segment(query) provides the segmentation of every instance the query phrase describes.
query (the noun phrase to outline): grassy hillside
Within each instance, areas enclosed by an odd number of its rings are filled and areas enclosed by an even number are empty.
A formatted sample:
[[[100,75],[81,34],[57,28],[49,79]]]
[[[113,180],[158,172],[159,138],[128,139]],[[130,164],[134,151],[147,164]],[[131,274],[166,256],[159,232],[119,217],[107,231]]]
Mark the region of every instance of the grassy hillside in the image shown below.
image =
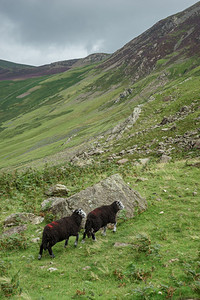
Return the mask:
[[[164,61],[159,62],[156,70],[148,76],[132,84],[131,79],[121,76],[123,70],[111,71],[101,71],[93,66],[87,66],[49,77],[44,78],[30,79],[23,81],[0,81],[0,87],[2,92],[0,102],[0,167],[18,166],[28,164],[38,159],[58,163],[62,161],[54,160],[53,154],[61,152],[61,159],[65,158],[65,153],[73,153],[78,149],[82,149],[93,138],[104,133],[127,118],[139,104],[143,104],[141,115],[135,126],[130,129],[129,135],[122,137],[128,139],[127,145],[131,146],[138,143],[144,145],[153,138],[157,138],[157,143],[162,141],[163,136],[174,136],[199,127],[198,111],[199,91],[199,59],[195,57],[169,65]],[[160,129],[152,129],[150,136],[148,129],[162,121],[162,118],[177,114],[183,106],[192,106],[192,110],[185,119],[178,120],[174,131],[165,132]],[[129,139],[130,133],[138,131],[147,130],[147,135],[142,139],[133,138]],[[132,89],[132,93],[122,98],[119,96],[128,89]],[[155,142],[151,147],[158,147]]]
[[[0,298],[21,299],[113,299],[200,299],[200,234],[199,230],[200,192],[199,184],[200,130],[200,62],[198,46],[200,7],[198,3],[181,13],[163,20],[113,54],[102,64],[94,57],[87,58],[84,64],[60,74],[22,80],[0,81],[0,195],[1,199],[0,248],[1,253],[0,266]],[[89,240],[73,249],[74,238],[70,238],[68,249],[63,248],[64,243],[57,243],[54,248],[55,259],[50,259],[46,252],[41,261],[37,260],[42,231],[45,225],[56,217],[41,210],[41,204],[46,198],[44,191],[54,183],[65,184],[70,191],[70,196],[115,173],[120,173],[126,183],[147,199],[148,208],[145,212],[136,214],[134,218],[128,220],[123,212],[119,216],[117,234],[109,231],[105,238],[98,231],[96,244]],[[22,233],[9,236],[2,235],[5,229],[3,222],[7,216],[16,212],[33,213],[38,216],[44,216],[44,221],[38,225],[26,224],[27,228]],[[160,163],[163,158],[167,159],[169,163]]]
[[[40,240],[34,244],[33,239],[41,236],[42,229],[52,216],[47,214],[43,223],[39,225],[28,224],[27,230],[23,233],[2,238],[0,243],[1,257],[0,266],[1,298],[22,299],[125,299],[198,299],[200,295],[200,270],[199,225],[198,227],[200,205],[199,198],[199,172],[200,161],[195,159],[166,164],[148,163],[145,167],[137,166],[131,163],[121,166],[112,162],[97,164],[83,168],[67,165],[50,168],[46,167],[40,170],[28,170],[24,172],[6,173],[0,176],[1,198],[1,220],[12,212],[33,212],[39,216],[40,210],[40,203],[45,199],[44,190],[50,185],[58,182],[67,185],[71,195],[112,174],[120,173],[128,184],[148,200],[148,210],[130,219],[126,219],[122,213],[118,220],[118,228],[116,234],[108,230],[106,237],[102,237],[99,231],[97,234],[97,242],[87,239],[85,244],[79,243],[77,249],[73,246],[75,238],[71,237],[69,243],[68,248],[64,249],[64,242],[59,243],[54,246],[55,259],[50,259],[48,253],[44,254],[41,261],[37,260]],[[114,246],[117,241],[118,247]]]
[[[7,111],[1,126],[1,163],[2,171],[0,177],[1,207],[0,213],[2,222],[9,214],[16,212],[31,212],[37,215],[43,214],[39,205],[45,199],[44,192],[49,185],[56,183],[65,184],[70,190],[70,196],[112,174],[119,173],[129,185],[147,199],[148,210],[128,220],[122,214],[118,222],[118,229],[115,235],[109,230],[106,238],[97,233],[97,244],[89,240],[74,249],[74,239],[70,238],[68,249],[63,249],[63,243],[59,243],[54,247],[55,259],[51,260],[46,252],[41,261],[37,260],[40,241],[33,243],[33,238],[40,238],[43,227],[53,218],[46,213],[44,222],[39,225],[27,225],[27,230],[23,233],[1,238],[0,246],[1,254],[0,268],[1,298],[22,299],[111,299],[174,299],[200,298],[199,227],[199,149],[190,145],[190,140],[199,140],[199,60],[194,58],[168,66],[162,61],[158,63],[158,69],[150,75],[133,84],[112,73],[101,73],[91,67],[79,68],[61,75],[18,82],[4,82],[5,92],[8,85],[7,100],[1,101],[1,109]],[[103,133],[128,117],[137,105],[141,105],[142,111],[136,123],[123,133],[120,139],[112,138],[107,142],[108,135]],[[66,161],[79,150],[92,148],[97,138],[99,148],[105,150],[101,156],[92,156],[94,163],[81,167],[70,164]],[[157,163],[164,147],[164,153],[171,155],[172,159],[168,164]],[[8,166],[12,167],[29,166],[34,163],[40,169],[8,170]],[[135,165],[135,160],[143,157],[151,157],[150,161],[144,166]],[[116,163],[121,157],[128,158],[128,163],[121,165]],[[128,88],[132,88],[132,93],[123,97],[119,96]],[[160,126],[165,117],[169,121]],[[16,98],[25,93],[30,93],[24,97]],[[188,142],[179,142],[182,137]],[[3,233],[3,221],[0,228]],[[118,241],[119,247],[113,246]],[[134,148],[133,153],[127,151]],[[50,168],[51,163],[56,166]],[[110,159],[115,154],[116,158]]]
[[[56,75],[24,80],[0,81],[0,168],[19,167],[32,164],[42,164],[49,162],[56,164],[64,160],[68,160],[77,153],[89,148],[102,137],[103,147],[109,149],[111,155],[125,145],[131,148],[136,144],[140,150],[136,155],[153,156],[157,155],[156,148],[166,147],[166,142],[169,149],[159,149],[171,154],[175,157],[188,155],[199,150],[198,132],[199,124],[199,67],[200,63],[198,42],[200,27],[199,23],[200,7],[200,1],[195,4],[182,12],[162,20],[109,56],[101,53],[93,54],[79,61],[75,60],[54,63],[46,66],[57,69],[59,65],[65,64],[69,67],[77,66],[78,67]],[[141,113],[135,125],[127,127],[120,136],[116,138],[108,137],[112,128],[126,120],[140,104]],[[114,142],[106,145],[107,140]],[[18,66],[11,63],[11,67]],[[190,136],[186,141],[185,136]],[[50,74],[41,72],[40,74]]]
[[[93,91],[95,86],[94,82],[103,75],[97,73],[90,67],[84,67],[45,79],[30,79],[25,81],[15,82],[0,82],[0,86],[4,91],[0,102],[1,126],[0,140],[1,146],[1,167],[17,164],[49,155],[58,151],[58,149],[63,150],[66,146],[62,146],[65,141],[70,137],[77,135],[72,144],[79,144],[86,139],[108,128],[117,122],[115,114],[120,111],[120,107],[114,108],[112,114],[108,111],[98,111],[98,108],[116,95],[122,90],[123,86],[121,86],[117,89],[107,91]],[[6,157],[6,165],[4,163]]]

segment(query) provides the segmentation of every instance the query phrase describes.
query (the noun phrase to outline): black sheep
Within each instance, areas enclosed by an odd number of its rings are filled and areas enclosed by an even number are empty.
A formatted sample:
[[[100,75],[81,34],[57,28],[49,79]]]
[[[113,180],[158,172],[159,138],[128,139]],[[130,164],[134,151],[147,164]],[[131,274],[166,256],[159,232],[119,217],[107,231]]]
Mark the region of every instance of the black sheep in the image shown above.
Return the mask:
[[[66,247],[70,236],[76,236],[75,247],[78,244],[79,232],[81,225],[82,218],[85,218],[86,216],[85,212],[81,209],[76,209],[72,214],[71,216],[62,218],[62,219],[55,221],[52,222],[44,227],[41,246],[40,247],[38,258],[40,260],[42,256],[43,250],[44,248],[44,250],[48,249],[50,255],[53,259],[55,257],[52,250],[52,247],[58,242],[65,240],[65,244],[64,247]]]
[[[95,233],[101,228],[104,227],[103,234],[104,235],[106,235],[106,232],[107,224],[111,223],[115,225],[114,226],[113,232],[116,232],[116,223],[117,225],[116,219],[116,215],[118,211],[124,209],[124,205],[119,201],[114,201],[111,205],[107,205],[99,207],[92,211],[87,215],[87,221],[86,219],[85,229],[82,242],[86,241],[85,240],[86,234],[88,237],[92,236],[93,241],[96,241]]]

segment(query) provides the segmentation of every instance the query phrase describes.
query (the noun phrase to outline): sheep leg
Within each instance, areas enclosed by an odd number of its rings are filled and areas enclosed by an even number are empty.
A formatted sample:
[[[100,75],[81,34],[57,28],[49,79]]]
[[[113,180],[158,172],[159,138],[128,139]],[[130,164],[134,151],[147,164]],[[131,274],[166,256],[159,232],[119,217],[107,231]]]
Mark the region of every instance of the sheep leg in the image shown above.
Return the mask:
[[[82,239],[81,243],[85,243],[86,234],[86,230],[85,230],[83,235],[83,239]]]
[[[114,226],[113,232],[115,233],[116,232],[116,228],[117,222],[116,223],[115,221]]]
[[[103,236],[106,236],[106,232],[107,226],[104,226],[102,233]]]
[[[79,237],[79,233],[78,235],[77,233],[75,242],[74,246],[77,247]]]
[[[41,244],[39,253],[38,258],[39,261],[42,257],[43,249],[43,244]]]
[[[65,241],[64,247],[65,249],[68,244],[68,242],[69,238],[65,240]]]
[[[96,241],[96,238],[94,232],[91,233],[93,241]]]
[[[49,254],[53,259],[55,257],[52,250],[51,246],[48,247]]]

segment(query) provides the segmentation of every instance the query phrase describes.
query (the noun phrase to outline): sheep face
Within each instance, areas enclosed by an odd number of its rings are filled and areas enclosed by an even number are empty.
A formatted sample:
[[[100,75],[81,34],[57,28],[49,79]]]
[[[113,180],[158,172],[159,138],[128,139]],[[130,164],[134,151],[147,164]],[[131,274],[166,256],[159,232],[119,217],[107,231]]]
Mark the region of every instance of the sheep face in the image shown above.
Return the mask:
[[[116,201],[117,208],[120,210],[123,210],[124,208],[124,206],[121,201]]]
[[[79,209],[74,210],[74,214],[75,213],[79,215],[83,218],[86,218],[86,214],[83,210],[79,208]]]

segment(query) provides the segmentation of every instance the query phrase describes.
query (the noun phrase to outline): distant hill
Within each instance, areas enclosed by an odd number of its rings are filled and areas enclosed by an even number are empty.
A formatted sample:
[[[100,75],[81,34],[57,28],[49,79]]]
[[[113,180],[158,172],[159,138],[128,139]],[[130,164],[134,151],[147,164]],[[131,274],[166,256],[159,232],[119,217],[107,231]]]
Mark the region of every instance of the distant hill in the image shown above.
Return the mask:
[[[95,53],[97,54],[92,54],[86,57],[87,58],[75,59],[69,60],[56,62],[37,67],[33,66],[25,65],[2,60],[0,60],[0,80],[4,80],[23,79],[43,76],[46,75],[51,75],[64,72],[74,67],[87,65],[85,64],[100,62],[110,56],[109,54],[99,53]]]

